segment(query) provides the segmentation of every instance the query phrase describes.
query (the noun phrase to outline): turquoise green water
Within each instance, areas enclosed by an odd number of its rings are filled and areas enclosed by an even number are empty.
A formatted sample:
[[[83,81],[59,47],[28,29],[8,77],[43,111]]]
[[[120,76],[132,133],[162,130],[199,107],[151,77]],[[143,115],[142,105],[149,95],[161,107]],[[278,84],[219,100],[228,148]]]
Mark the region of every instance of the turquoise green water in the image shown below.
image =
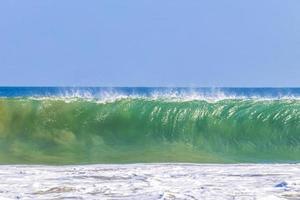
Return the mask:
[[[172,101],[135,98],[128,98],[102,103],[80,99],[67,102],[61,99],[41,99],[1,98],[0,103],[0,164],[23,163],[66,164],[99,163],[170,162],[223,163],[252,162],[298,162],[300,158],[300,100],[244,100],[232,99],[210,102],[198,100],[192,101]]]

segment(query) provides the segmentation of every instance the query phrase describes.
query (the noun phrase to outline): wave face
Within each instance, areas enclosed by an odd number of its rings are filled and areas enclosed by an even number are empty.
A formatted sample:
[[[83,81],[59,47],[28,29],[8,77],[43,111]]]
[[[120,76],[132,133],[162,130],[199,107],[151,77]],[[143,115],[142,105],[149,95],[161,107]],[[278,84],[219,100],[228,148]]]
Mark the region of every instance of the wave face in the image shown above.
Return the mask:
[[[173,95],[164,92],[157,95],[117,94],[113,93],[100,94],[101,98],[78,97],[73,95],[69,98],[56,95],[34,97],[23,95],[3,95],[0,99],[0,164],[15,163],[78,164],[87,163],[118,163],[153,162],[185,162],[208,163],[269,162],[300,162],[300,101],[297,97],[285,98],[264,98],[260,96],[255,98],[218,95],[206,97],[197,93],[189,96],[184,93]]]

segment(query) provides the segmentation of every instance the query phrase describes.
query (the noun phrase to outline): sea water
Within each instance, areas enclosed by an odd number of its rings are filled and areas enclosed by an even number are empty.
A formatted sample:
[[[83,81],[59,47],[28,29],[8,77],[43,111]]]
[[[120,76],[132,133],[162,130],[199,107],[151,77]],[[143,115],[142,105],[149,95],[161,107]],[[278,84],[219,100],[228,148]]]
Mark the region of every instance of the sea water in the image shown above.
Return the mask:
[[[41,199],[67,198],[112,199],[251,199],[263,198],[294,199],[299,198],[299,165],[300,155],[300,88],[158,88],[86,87],[82,88],[68,87],[0,87],[0,175],[0,197],[6,198]]]

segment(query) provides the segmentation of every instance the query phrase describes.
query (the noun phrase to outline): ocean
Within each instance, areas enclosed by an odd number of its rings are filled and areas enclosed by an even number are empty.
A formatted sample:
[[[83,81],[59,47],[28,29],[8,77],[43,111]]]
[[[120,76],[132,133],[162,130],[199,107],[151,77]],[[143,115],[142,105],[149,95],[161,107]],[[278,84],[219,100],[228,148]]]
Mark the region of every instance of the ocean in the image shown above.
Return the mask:
[[[300,159],[300,88],[198,88],[148,87],[0,87],[0,165],[0,197],[11,199],[52,199],[56,198],[87,199],[191,199],[300,199],[300,169],[298,164]]]
[[[296,88],[100,88],[20,87],[1,87],[0,95],[0,163],[11,164],[75,164],[173,162],[212,163],[271,163],[286,162],[290,163],[299,162],[300,156],[300,89]]]

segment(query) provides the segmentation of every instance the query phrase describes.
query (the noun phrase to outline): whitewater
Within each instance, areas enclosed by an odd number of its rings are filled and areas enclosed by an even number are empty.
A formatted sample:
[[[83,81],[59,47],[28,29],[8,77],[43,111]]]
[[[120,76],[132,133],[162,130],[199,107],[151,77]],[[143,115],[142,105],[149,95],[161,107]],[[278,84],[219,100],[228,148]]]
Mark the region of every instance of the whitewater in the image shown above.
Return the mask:
[[[236,164],[232,165],[212,164],[162,164],[140,164],[106,165],[83,165],[61,166],[46,166],[26,165],[0,166],[1,179],[0,184],[0,199],[82,199],[125,200],[154,200],[158,199],[165,200],[172,200],[176,199],[185,200],[193,200],[197,199],[214,200],[281,200],[285,199],[292,200],[300,199],[300,168],[299,164]]]

